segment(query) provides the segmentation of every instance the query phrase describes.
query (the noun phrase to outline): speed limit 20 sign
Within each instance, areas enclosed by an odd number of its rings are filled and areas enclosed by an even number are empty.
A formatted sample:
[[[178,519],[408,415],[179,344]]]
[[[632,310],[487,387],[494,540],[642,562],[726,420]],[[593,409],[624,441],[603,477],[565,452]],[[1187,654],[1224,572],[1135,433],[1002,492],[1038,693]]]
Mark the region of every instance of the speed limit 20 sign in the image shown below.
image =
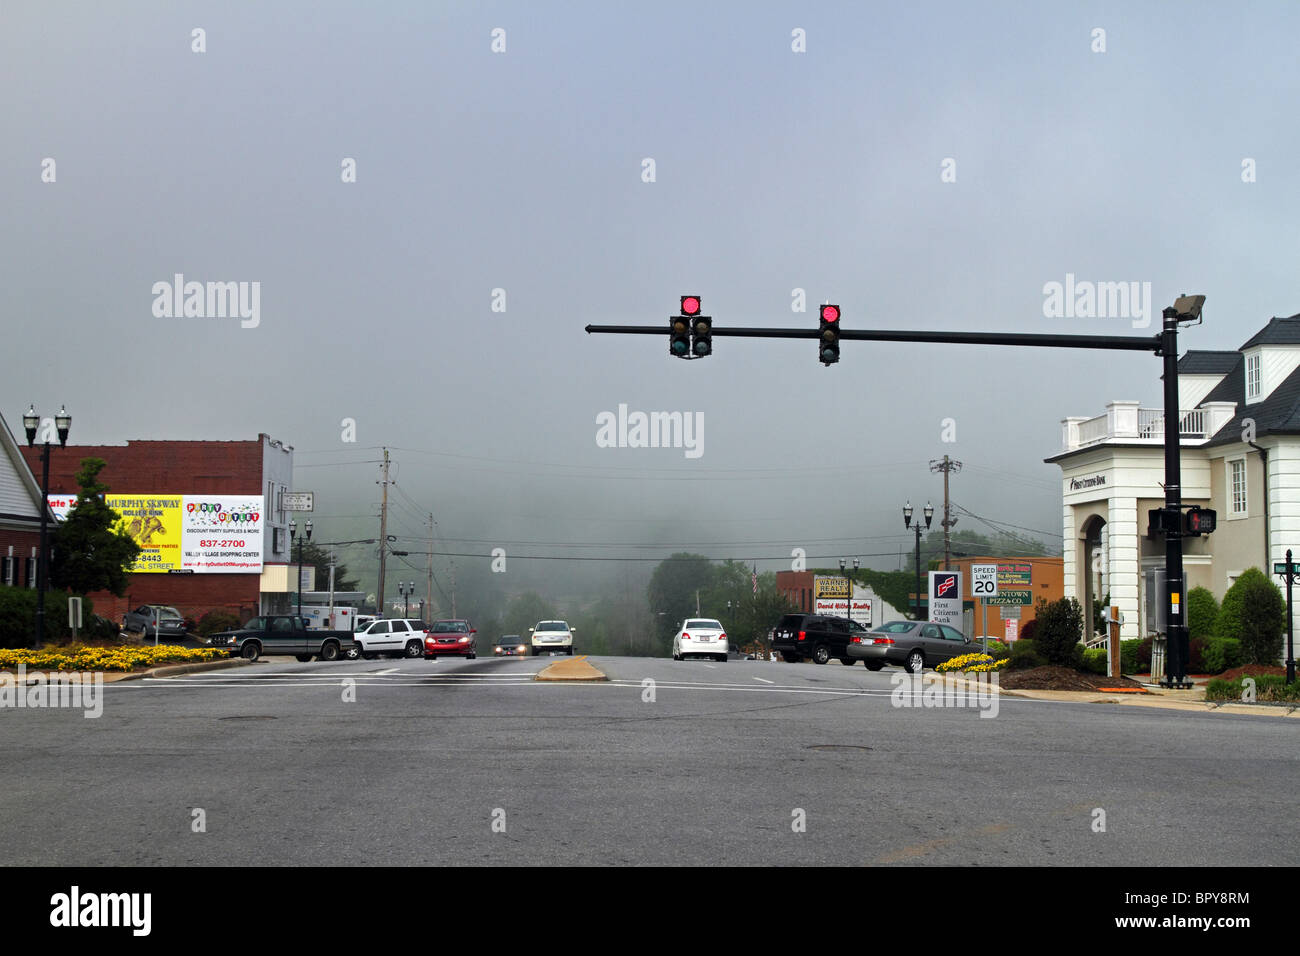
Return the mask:
[[[997,576],[998,566],[995,564],[971,565],[972,597],[979,598],[997,597],[998,592],[998,585]]]

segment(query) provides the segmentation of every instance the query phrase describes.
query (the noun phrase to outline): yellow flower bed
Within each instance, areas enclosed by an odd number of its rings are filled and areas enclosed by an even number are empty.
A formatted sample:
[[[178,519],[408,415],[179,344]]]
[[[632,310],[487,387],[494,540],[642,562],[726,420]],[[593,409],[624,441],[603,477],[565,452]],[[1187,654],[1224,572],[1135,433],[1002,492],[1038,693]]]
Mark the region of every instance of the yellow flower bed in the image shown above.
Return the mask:
[[[56,652],[21,649],[0,649],[0,670],[14,670],[21,664],[30,670],[86,671],[130,671],[136,668],[168,663],[189,663],[210,661],[227,657],[227,651],[208,648],[189,649],[177,646],[162,645],[142,647],[137,646],[104,648],[96,647],[75,647]]]
[[[1004,668],[1010,662],[1010,657],[997,660],[990,656],[982,653],[972,653],[955,657],[936,666],[935,671],[940,672],[965,672],[982,673],[998,671]]]

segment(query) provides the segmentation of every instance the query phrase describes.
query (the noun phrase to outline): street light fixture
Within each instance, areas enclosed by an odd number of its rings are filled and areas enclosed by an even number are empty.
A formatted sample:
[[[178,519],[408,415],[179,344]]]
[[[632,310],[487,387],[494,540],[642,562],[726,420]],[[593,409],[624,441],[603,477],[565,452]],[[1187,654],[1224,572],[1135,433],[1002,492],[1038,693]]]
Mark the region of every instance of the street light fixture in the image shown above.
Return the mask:
[[[302,575],[303,559],[302,554],[303,540],[298,540],[298,571],[297,594],[297,616],[301,617],[302,605]],[[297,521],[290,519],[291,545],[297,539]],[[305,523],[305,540],[310,540],[313,526],[311,519],[307,519]]]
[[[912,528],[915,532],[916,599],[915,619],[920,621],[921,613],[920,603],[921,579],[919,552],[921,533],[921,523],[918,519],[913,525],[913,509],[908,499],[903,509],[905,528]],[[929,530],[935,509],[928,500],[923,510],[925,524],[925,528]]]
[[[33,648],[39,648],[44,638],[45,594],[48,587],[48,567],[49,467],[51,448],[47,439],[43,444],[42,456],[42,487],[41,516],[37,565],[37,604]],[[41,420],[32,403],[23,418],[28,446],[34,446]],[[60,447],[65,447],[70,430],[71,418],[63,405],[55,418]]]

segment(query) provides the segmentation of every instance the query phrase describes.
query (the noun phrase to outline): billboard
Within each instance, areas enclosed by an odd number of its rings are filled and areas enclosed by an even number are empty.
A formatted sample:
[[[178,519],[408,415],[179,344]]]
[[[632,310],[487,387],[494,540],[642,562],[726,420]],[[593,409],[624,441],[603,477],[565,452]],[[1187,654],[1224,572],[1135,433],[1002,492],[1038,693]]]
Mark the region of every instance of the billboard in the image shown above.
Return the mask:
[[[838,599],[843,602],[849,595],[849,579],[845,577],[815,575],[813,585],[813,599]]]
[[[261,573],[265,524],[262,495],[240,495],[119,494],[111,493],[105,496],[106,503],[122,516],[117,528],[129,534],[142,548],[132,573]],[[75,496],[49,495],[49,503],[57,519],[64,520],[75,505]]]
[[[842,598],[817,598],[814,605],[814,613],[834,617],[842,618],[846,616],[846,600]],[[870,598],[855,597],[852,603],[851,620],[867,628],[872,627],[872,607]]]

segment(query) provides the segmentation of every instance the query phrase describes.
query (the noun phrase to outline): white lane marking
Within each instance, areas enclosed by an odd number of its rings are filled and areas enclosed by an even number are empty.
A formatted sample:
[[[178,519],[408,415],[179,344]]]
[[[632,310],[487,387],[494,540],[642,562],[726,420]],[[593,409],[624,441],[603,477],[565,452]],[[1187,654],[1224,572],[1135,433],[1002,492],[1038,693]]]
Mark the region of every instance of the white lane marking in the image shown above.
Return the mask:
[[[776,682],[768,680],[758,677],[754,677],[753,679],[770,685]]]
[[[710,669],[716,669],[716,665],[705,663],[701,665],[704,666]]]
[[[388,675],[398,673],[400,669],[398,668],[393,668],[384,670],[371,672],[377,676]]]

